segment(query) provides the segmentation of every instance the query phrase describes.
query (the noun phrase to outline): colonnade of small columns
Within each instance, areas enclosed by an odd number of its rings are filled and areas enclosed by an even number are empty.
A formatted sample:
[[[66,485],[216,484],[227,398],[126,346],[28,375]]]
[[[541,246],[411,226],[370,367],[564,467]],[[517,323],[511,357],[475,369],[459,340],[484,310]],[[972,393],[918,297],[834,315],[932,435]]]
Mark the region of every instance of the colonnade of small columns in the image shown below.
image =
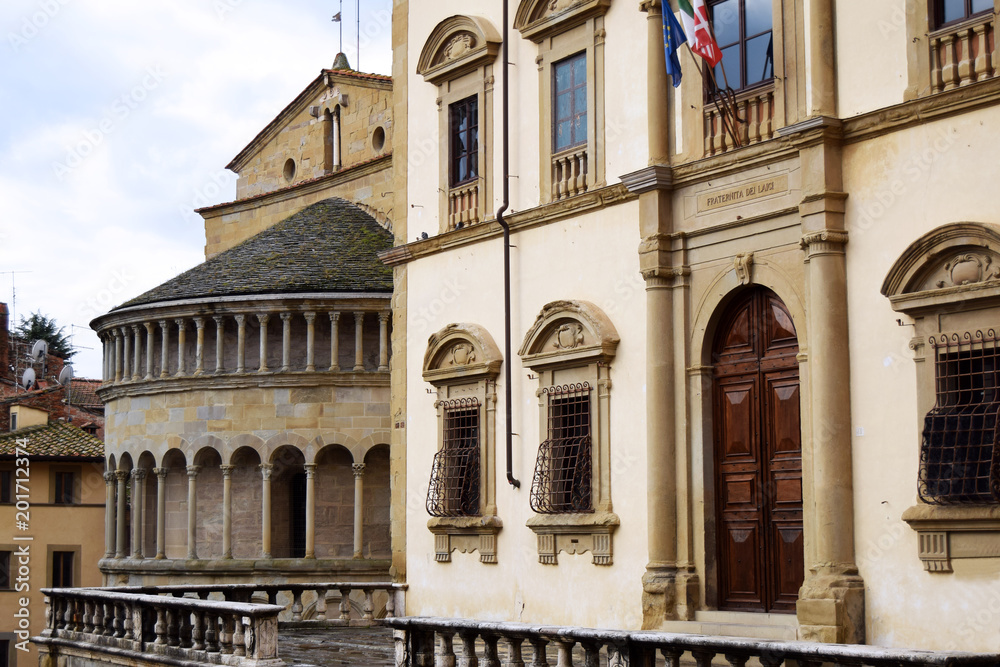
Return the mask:
[[[105,558],[127,559],[126,483],[131,483],[132,512],[131,529],[132,559],[166,559],[166,479],[169,468],[159,467],[149,469],[116,470],[105,473],[106,493],[105,533],[106,537]],[[261,516],[261,542],[260,559],[271,559],[271,480],[274,464],[262,463],[257,466],[261,473],[262,491]],[[365,463],[353,463],[352,468],[354,482],[353,558],[362,559]],[[188,480],[187,491],[187,559],[197,559],[197,477],[203,466],[187,465],[186,470]],[[315,477],[317,464],[305,463],[304,468],[306,485],[305,558],[315,559]],[[222,540],[223,559],[232,559],[232,492],[231,477],[235,465],[221,465],[223,480],[223,521]],[[144,553],[146,522],[145,484],[148,472],[157,476],[155,555]]]
[[[322,312],[276,312],[282,324],[282,359],[280,368],[273,369],[268,366],[268,327],[275,313],[267,312],[258,313],[166,318],[115,326],[100,332],[104,348],[103,382],[113,384],[154,380],[155,349],[158,336],[160,343],[159,378],[196,376],[211,372],[215,374],[291,372],[292,321],[295,316],[302,316],[306,323],[306,372],[316,372],[316,328]],[[389,347],[388,324],[390,317],[389,311],[336,311],[328,312],[330,331],[330,372],[346,371],[365,372],[363,335],[365,318],[374,314],[379,320],[379,356],[378,371],[388,371]],[[340,351],[339,347],[340,329],[350,318],[354,322],[354,366],[343,369],[339,363]],[[257,368],[246,368],[247,328],[250,317],[255,317],[259,324]],[[228,319],[235,323],[237,335],[236,368],[225,368],[225,333]],[[210,319],[214,324],[214,369],[210,369],[211,360],[207,360],[206,330]],[[195,336],[194,368],[187,367],[188,331],[193,326]],[[173,369],[169,364],[172,334],[176,340],[176,359]]]

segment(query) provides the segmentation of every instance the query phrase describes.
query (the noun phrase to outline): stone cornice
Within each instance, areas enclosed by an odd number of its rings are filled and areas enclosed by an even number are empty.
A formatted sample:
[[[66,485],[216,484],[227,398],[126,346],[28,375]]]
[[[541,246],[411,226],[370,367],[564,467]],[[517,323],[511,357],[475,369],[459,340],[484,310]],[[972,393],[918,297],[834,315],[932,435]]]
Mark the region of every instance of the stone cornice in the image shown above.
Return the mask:
[[[345,371],[285,372],[275,371],[263,373],[252,372],[216,374],[208,371],[200,375],[190,375],[105,385],[95,391],[104,403],[121,398],[170,393],[227,389],[335,386],[354,387],[388,387],[390,383],[389,373],[385,371],[355,372]]]
[[[621,181],[630,192],[638,194],[653,190],[673,190],[673,175],[672,170],[669,166],[661,165],[653,165],[631,173],[621,176]]]
[[[512,232],[525,230],[555,222],[566,218],[579,216],[608,207],[636,199],[637,195],[628,191],[625,185],[619,183],[590,191],[586,193],[505,216]],[[422,240],[396,247],[378,254],[381,260],[389,266],[398,266],[442,251],[502,237],[502,230],[496,220],[492,220],[447,232]]]

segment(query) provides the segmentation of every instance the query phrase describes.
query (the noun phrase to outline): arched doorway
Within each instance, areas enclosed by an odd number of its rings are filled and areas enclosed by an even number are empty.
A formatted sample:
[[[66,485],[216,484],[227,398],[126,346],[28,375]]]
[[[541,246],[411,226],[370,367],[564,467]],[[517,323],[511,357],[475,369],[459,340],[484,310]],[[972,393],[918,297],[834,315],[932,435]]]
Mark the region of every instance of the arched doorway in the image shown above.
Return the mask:
[[[714,382],[713,386],[717,549],[720,609],[768,612],[793,612],[804,574],[800,408],[800,393],[797,354],[799,350],[794,324],[785,305],[777,295],[764,287],[755,287],[741,294],[727,307],[720,320],[713,347]]]

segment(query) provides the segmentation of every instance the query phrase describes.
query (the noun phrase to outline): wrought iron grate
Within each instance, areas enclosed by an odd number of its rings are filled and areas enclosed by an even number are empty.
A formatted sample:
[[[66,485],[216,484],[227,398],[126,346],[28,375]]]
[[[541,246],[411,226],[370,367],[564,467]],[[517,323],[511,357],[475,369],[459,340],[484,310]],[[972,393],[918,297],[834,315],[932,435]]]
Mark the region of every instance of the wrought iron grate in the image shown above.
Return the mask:
[[[1000,349],[994,329],[984,333],[980,331],[931,337],[929,341],[935,356],[936,404],[924,418],[919,479],[919,495],[925,502],[935,504],[975,504],[1000,502],[1000,452],[997,447],[997,423],[1000,410]]]
[[[478,516],[480,512],[480,447],[479,442],[480,412],[478,398],[461,398],[442,403],[444,425],[442,449],[434,455],[426,503],[428,514],[437,517]]]
[[[547,397],[547,411],[548,437],[539,447],[529,501],[534,512],[547,514],[592,511],[592,460],[590,394],[592,387],[587,382],[549,387],[542,390]]]

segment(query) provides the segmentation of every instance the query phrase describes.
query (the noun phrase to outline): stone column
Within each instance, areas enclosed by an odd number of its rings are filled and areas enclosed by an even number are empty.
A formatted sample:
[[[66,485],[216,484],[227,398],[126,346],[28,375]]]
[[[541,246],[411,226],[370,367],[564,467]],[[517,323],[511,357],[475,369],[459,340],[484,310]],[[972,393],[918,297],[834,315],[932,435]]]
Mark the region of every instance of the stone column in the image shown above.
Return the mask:
[[[378,317],[380,326],[380,332],[379,371],[389,371],[388,360],[388,322],[390,315],[388,311],[378,313]]]
[[[663,17],[661,0],[644,0],[640,5],[641,10],[647,13],[647,101],[649,164],[667,164],[669,160],[669,144],[668,101],[670,97],[670,84],[665,65],[665,56],[663,38]],[[668,6],[667,11],[672,11]]]
[[[161,362],[160,377],[165,378],[169,376],[169,347],[169,329],[167,320],[159,320],[159,324],[161,332]]]
[[[306,312],[304,315],[307,325],[307,337],[306,341],[307,351],[307,361],[306,372],[315,372],[315,352],[314,348],[315,338],[315,324],[316,312]]]
[[[137,382],[141,379],[140,372],[142,356],[142,342],[140,330],[140,326],[136,324],[131,325],[133,333],[133,342],[134,348],[133,352],[134,356],[132,366],[132,380]]]
[[[353,369],[355,372],[364,371],[363,342],[363,327],[365,312],[354,312],[355,328],[355,364]]]
[[[224,372],[224,317],[217,315],[212,317],[215,323],[216,343],[216,364],[215,373],[220,374]]]
[[[330,312],[329,316],[331,323],[331,362],[329,370],[335,372],[340,370],[339,363],[339,324],[340,312]]]
[[[108,372],[109,364],[109,348],[107,338],[102,334],[97,334],[102,344],[102,369],[101,378],[102,384],[107,383],[109,374]]]
[[[132,557],[136,559],[143,559],[142,546],[142,529],[144,521],[144,479],[146,474],[146,470],[134,468],[131,472],[132,482],[132,499],[131,508],[132,522]]]
[[[357,463],[352,465],[355,482],[354,525],[354,551],[353,558],[358,559],[363,557],[362,549],[363,545],[363,480],[365,469],[365,463]]]
[[[129,328],[126,326],[121,328],[121,333],[123,341],[123,363],[122,382],[130,382],[132,377],[131,368],[131,338],[129,332]]]
[[[187,559],[197,559],[197,521],[196,478],[202,467],[194,464],[187,466],[188,486],[188,492],[187,496],[188,506],[188,516]]]
[[[262,475],[262,559],[271,559],[271,487],[270,480],[273,469],[273,464],[263,463],[259,465]]]
[[[115,510],[116,506],[115,485],[116,476],[114,471],[106,471],[104,475],[106,486],[105,527],[105,558],[110,558],[115,556]]]
[[[281,372],[288,372],[290,367],[291,343],[291,314],[283,311],[280,315],[282,322],[282,363]]]
[[[117,383],[121,382],[123,373],[122,358],[122,341],[120,333],[116,328],[112,332],[114,340],[114,346],[115,350],[114,355],[114,382]]]
[[[146,330],[146,371],[145,380],[150,382],[153,378],[154,350],[155,343],[154,324],[151,322],[146,322],[144,326]]]
[[[177,354],[177,370],[175,374],[176,377],[184,377],[186,374],[185,365],[186,321],[182,318],[174,319],[178,329]]]
[[[165,495],[166,479],[168,468],[153,468],[153,471],[157,477],[156,540],[156,559],[165,559]]]
[[[116,537],[115,558],[120,559],[126,557],[126,507],[125,503],[126,499],[126,491],[125,484],[128,476],[128,472],[123,470],[116,470],[115,474],[117,482],[117,504]]]
[[[265,313],[261,314],[257,314],[257,318],[260,324],[259,350],[259,362],[258,373],[265,373],[269,371],[267,364],[267,326],[270,316]]]
[[[232,559],[232,507],[231,476],[234,466],[232,465],[222,465],[221,468],[223,479],[223,559]]]
[[[237,367],[236,372],[241,374],[245,372],[245,367],[246,315],[239,314],[234,316],[238,326],[237,351]]]
[[[315,480],[316,464],[304,464],[304,469],[306,477],[306,511],[305,558],[311,559],[315,558]]]
[[[194,371],[194,375],[201,375],[204,370],[204,330],[205,322],[203,317],[195,317],[194,321],[196,328],[196,367]]]

